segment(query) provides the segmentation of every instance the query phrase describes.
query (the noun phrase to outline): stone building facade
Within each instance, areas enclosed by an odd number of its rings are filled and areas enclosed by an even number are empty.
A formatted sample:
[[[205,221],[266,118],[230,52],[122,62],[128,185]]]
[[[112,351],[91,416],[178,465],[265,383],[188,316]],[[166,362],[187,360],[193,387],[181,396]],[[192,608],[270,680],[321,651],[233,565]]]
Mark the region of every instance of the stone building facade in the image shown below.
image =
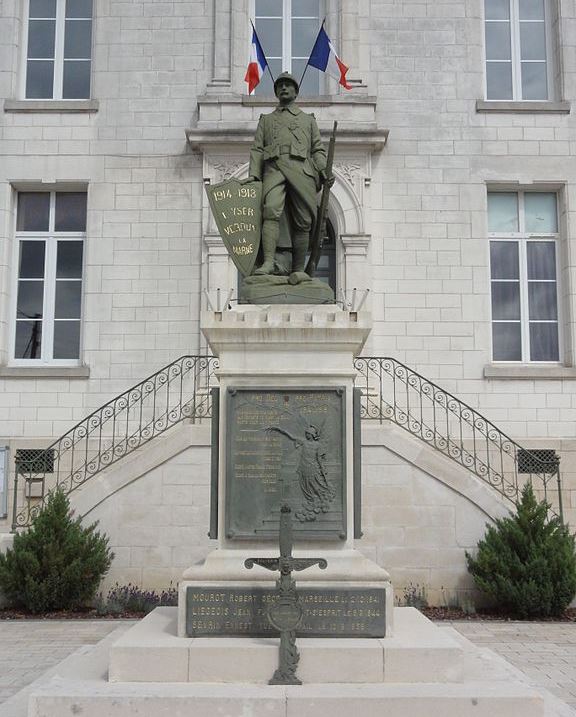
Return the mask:
[[[323,135],[339,120],[334,186],[329,215],[334,234],[334,271],[338,298],[349,305],[369,290],[364,306],[373,313],[373,329],[363,354],[394,357],[464,401],[524,447],[555,450],[561,457],[565,517],[576,520],[576,411],[575,324],[576,128],[572,106],[576,98],[576,8],[573,0],[220,0],[94,0],[1,0],[0,17],[0,467],[5,463],[0,531],[10,531],[14,458],[19,449],[45,447],[98,407],[182,355],[207,353],[200,329],[201,311],[237,289],[237,275],[209,215],[203,184],[247,175],[248,149],[259,115],[275,105],[265,92],[247,96],[244,81],[253,17],[264,37],[283,37],[284,69],[298,68],[296,43],[325,16],[326,29],[350,69],[351,92],[318,75],[299,99],[304,111],[314,112]],[[505,513],[507,504],[482,481],[390,422],[363,422],[364,537],[359,547],[390,570],[399,591],[410,582],[427,587],[435,602],[469,589],[463,551],[476,545],[486,521]],[[110,580],[164,586],[209,550],[208,523],[210,444],[209,425],[182,423],[93,479],[73,495],[77,510],[100,523],[111,536],[116,556]]]

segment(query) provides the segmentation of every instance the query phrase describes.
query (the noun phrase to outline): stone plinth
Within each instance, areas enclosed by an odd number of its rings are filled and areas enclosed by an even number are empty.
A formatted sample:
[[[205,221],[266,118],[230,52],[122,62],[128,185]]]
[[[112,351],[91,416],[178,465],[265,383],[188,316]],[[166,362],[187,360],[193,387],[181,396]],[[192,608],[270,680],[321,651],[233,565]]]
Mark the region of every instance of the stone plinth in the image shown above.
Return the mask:
[[[114,682],[227,683],[266,684],[277,666],[279,638],[185,638],[176,636],[176,610],[172,608],[158,608],[125,633],[110,649],[109,681]],[[304,638],[298,640],[299,657],[298,676],[305,684],[340,683],[457,683],[463,680],[463,646],[450,634],[438,628],[414,608],[395,608],[396,635],[392,638],[372,639]]]

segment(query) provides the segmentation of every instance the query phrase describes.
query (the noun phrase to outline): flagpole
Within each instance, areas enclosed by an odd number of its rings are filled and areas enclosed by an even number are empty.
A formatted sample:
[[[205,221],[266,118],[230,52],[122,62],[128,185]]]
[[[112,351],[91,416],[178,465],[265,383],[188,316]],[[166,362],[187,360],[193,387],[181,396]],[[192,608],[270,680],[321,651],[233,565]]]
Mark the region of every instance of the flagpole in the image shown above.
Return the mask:
[[[326,19],[326,17],[325,17],[318,32],[313,46],[307,62],[305,66],[304,70],[300,79],[299,86],[301,86],[303,80],[309,65],[309,60],[313,50],[315,46],[321,31],[323,29]]]
[[[271,78],[273,85],[274,85],[275,80],[272,74],[268,60],[265,55],[264,53],[263,53],[265,58],[266,58],[266,68],[267,68]],[[250,19],[251,25],[253,29],[253,31],[256,36],[258,44],[262,50],[263,51],[258,35],[253,22],[251,18]]]

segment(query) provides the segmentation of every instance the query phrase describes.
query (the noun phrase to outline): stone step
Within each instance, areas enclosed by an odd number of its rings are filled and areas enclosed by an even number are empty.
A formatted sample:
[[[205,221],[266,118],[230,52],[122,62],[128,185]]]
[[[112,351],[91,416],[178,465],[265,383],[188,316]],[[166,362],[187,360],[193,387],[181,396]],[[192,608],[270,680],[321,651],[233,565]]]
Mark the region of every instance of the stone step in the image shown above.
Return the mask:
[[[348,717],[352,714],[364,717],[427,717],[434,714],[446,717],[544,717],[544,701],[538,693],[525,685],[501,683],[438,684],[304,685],[299,687],[207,684],[144,684],[71,682],[55,679],[30,696],[29,717],[61,717],[68,714],[86,717],[207,717],[307,717]]]
[[[182,638],[176,636],[177,608],[158,608],[127,631],[111,648],[109,676],[110,682],[235,683],[267,684],[278,663],[278,638]],[[301,656],[297,674],[304,683],[376,683],[457,682],[462,680],[462,646],[453,636],[440,629],[414,608],[394,608],[394,636],[380,639],[299,638],[297,644]]]

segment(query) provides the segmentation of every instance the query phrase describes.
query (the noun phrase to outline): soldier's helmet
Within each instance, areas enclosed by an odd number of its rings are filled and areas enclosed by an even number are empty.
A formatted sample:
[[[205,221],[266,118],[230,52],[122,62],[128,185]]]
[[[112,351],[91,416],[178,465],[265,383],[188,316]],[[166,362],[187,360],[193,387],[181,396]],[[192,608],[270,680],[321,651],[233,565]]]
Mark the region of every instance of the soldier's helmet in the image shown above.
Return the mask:
[[[279,82],[284,81],[290,81],[295,87],[297,95],[299,92],[299,85],[297,81],[290,73],[286,72],[282,72],[274,81],[274,91],[277,96],[277,86]]]

